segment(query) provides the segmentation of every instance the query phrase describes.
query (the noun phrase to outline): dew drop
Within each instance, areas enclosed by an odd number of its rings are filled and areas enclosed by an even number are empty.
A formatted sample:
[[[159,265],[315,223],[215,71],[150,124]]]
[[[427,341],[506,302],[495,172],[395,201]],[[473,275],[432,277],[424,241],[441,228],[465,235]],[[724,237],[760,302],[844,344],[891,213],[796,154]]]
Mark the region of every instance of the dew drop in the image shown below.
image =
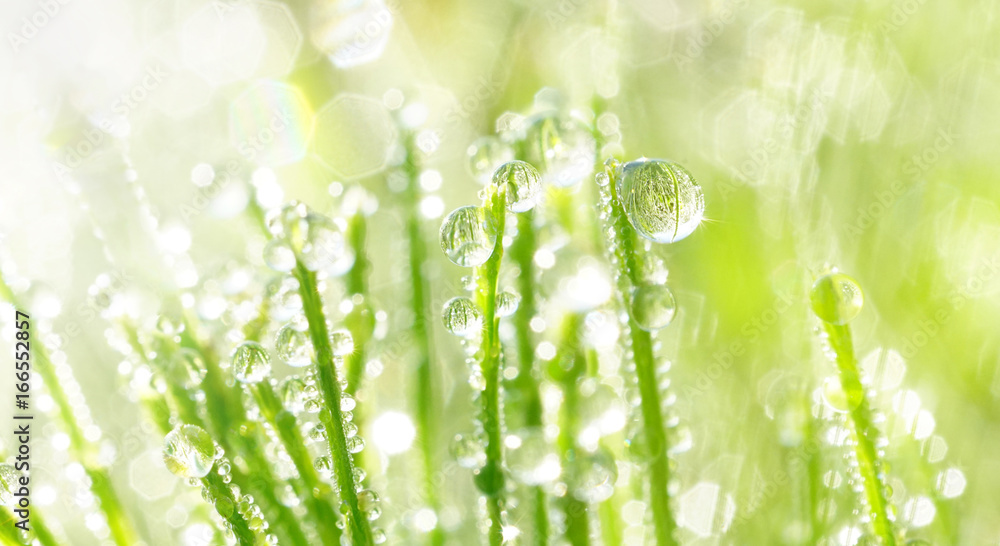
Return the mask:
[[[267,377],[271,370],[268,352],[258,342],[247,341],[237,347],[232,356],[233,373],[237,381],[246,384],[252,384],[257,383]]]
[[[279,357],[289,365],[295,367],[301,367],[309,365],[312,360],[312,345],[306,332],[298,331],[290,324],[286,324],[280,328],[276,336],[275,343],[275,350]]]
[[[348,272],[354,264],[355,258],[355,253],[347,243],[347,239],[342,229],[335,223],[325,216],[310,212],[306,217],[307,230],[301,253],[301,258],[304,266],[311,271],[325,271],[331,275],[338,276]]]
[[[514,479],[526,485],[539,485],[555,481],[560,475],[562,470],[559,458],[551,444],[547,442],[543,431],[538,428],[531,428],[519,432],[515,435],[509,436],[505,442],[506,450],[506,462]]]
[[[518,309],[521,298],[519,294],[513,290],[507,289],[497,295],[496,302],[496,314],[500,317],[507,317],[513,315]]]
[[[470,336],[481,330],[482,326],[483,317],[481,312],[478,308],[469,298],[463,297],[454,297],[445,304],[443,311],[443,318],[446,329],[453,334],[464,337]]]
[[[168,433],[164,441],[163,455],[166,466],[173,473],[183,478],[202,478],[209,473],[214,463],[216,450],[212,437],[204,430],[197,426],[186,424],[177,427]]]
[[[633,289],[629,311],[633,319],[640,328],[649,332],[654,332],[668,325],[672,320],[675,314],[676,307],[674,298],[670,290],[664,285],[651,284],[639,286]]]
[[[516,213],[525,212],[532,209],[535,205],[541,193],[542,188],[539,173],[534,167],[524,161],[511,161],[500,166],[493,175],[492,183],[498,190],[503,189],[505,193],[506,205],[509,211]]]
[[[469,469],[477,469],[483,466],[486,462],[486,455],[484,445],[472,435],[457,434],[454,438],[450,446],[450,453],[461,467]]]
[[[829,407],[834,411],[840,413],[848,413],[857,407],[861,402],[864,396],[863,392],[859,390],[854,390],[848,393],[843,390],[840,379],[836,377],[829,377],[824,380],[823,385],[822,396],[825,403]]]
[[[170,371],[171,378],[174,383],[182,386],[187,389],[193,389],[198,387],[202,382],[206,374],[206,368],[202,360],[196,351],[189,349],[181,349],[172,359]]]
[[[498,235],[498,229],[495,218],[484,209],[476,206],[465,206],[457,209],[448,215],[442,224],[440,231],[440,240],[441,248],[449,259],[457,265],[464,267],[476,267],[486,262],[494,252]]]
[[[267,243],[264,249],[264,259],[266,264],[272,269],[279,272],[286,273],[290,272],[295,267],[296,259],[294,253],[289,245],[284,241],[280,239],[273,239]]]
[[[703,220],[704,200],[702,190],[690,173],[680,165],[670,161],[645,158],[623,164],[616,175],[618,193],[629,221],[639,234],[645,238],[658,243],[670,243],[678,241],[690,235]]]
[[[605,449],[600,449],[594,453],[583,457],[580,461],[579,475],[571,490],[574,497],[584,502],[591,503],[597,503],[609,499],[614,491],[614,486],[618,476],[617,466],[612,454]]]
[[[354,352],[354,341],[350,331],[343,329],[332,331],[330,337],[331,350],[333,351],[334,356],[338,356],[342,357],[347,356]]]
[[[294,375],[285,378],[279,385],[279,391],[283,405],[285,408],[294,413],[300,412],[304,409],[306,397],[305,394],[305,382],[299,377]]]
[[[515,155],[513,149],[496,136],[486,136],[478,139],[471,144],[467,150],[469,172],[480,184],[485,186],[491,182],[494,172],[502,165],[515,159]]]
[[[810,297],[813,311],[822,320],[830,324],[841,325],[846,324],[857,316],[863,307],[864,299],[863,293],[857,282],[848,275],[841,273],[832,273],[819,278],[813,285]]]
[[[596,147],[594,138],[589,128],[582,122],[572,117],[549,114],[543,114],[530,119],[525,136],[527,160],[540,169],[544,182],[561,187],[571,186],[590,176],[596,160]]]

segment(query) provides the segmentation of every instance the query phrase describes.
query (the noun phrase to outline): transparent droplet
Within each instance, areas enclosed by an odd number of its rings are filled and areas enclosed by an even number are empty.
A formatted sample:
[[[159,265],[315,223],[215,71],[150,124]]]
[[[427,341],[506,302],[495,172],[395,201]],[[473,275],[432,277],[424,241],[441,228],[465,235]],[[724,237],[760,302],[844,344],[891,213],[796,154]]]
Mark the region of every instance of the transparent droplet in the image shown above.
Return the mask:
[[[307,231],[301,254],[301,258],[304,266],[311,271],[325,271],[333,276],[339,276],[350,270],[355,260],[355,253],[349,245],[342,229],[334,222],[325,216],[310,212],[306,217]]]
[[[234,351],[232,357],[233,373],[238,382],[248,384],[258,383],[269,375],[271,369],[268,354],[265,348],[257,342],[247,341],[238,346]]]
[[[692,233],[702,221],[704,212],[704,198],[701,188],[689,172],[680,165],[670,161],[644,158],[624,164],[616,175],[618,194],[629,221],[639,234],[649,240],[660,243],[671,243],[683,239]]]
[[[533,208],[542,191],[542,187],[538,171],[528,163],[514,160],[502,165],[495,171],[491,182],[498,190],[503,189],[505,193],[506,205],[509,211],[516,213],[525,212]]]
[[[813,311],[820,319],[830,324],[843,325],[855,318],[860,312],[864,303],[864,298],[862,290],[856,281],[848,275],[841,273],[832,273],[819,278],[813,285],[810,297]]]
[[[450,447],[451,454],[459,465],[468,469],[477,469],[486,464],[486,455],[484,445],[472,435],[467,435],[459,434],[454,437]]]
[[[201,385],[207,370],[201,358],[196,351],[189,349],[181,349],[174,356],[171,363],[171,378],[174,383],[182,386],[187,389],[193,389]]]
[[[507,317],[512,315],[517,311],[521,298],[519,294],[513,290],[507,289],[497,295],[496,302],[496,313],[498,317]]]
[[[857,407],[861,402],[864,396],[862,390],[853,390],[849,394],[843,390],[840,379],[836,377],[829,377],[824,380],[822,393],[823,399],[828,407],[839,413],[848,413]]]
[[[638,326],[645,331],[654,332],[666,326],[672,321],[675,314],[676,307],[674,298],[670,290],[664,285],[651,284],[639,286],[633,289],[629,308],[631,316]]]
[[[358,501],[358,505],[361,510],[367,512],[378,507],[380,499],[378,494],[374,491],[369,489],[365,489],[357,493]]]
[[[210,472],[215,460],[216,448],[212,437],[205,431],[198,426],[185,424],[175,428],[165,437],[163,452],[164,461],[167,468],[173,473],[183,478],[202,478]]]
[[[299,377],[294,375],[285,378],[279,385],[279,391],[283,406],[288,410],[294,413],[301,412],[304,408],[306,399],[305,390],[305,382]]]
[[[446,329],[453,334],[465,337],[473,335],[481,330],[482,326],[483,317],[481,312],[475,304],[469,298],[463,297],[454,297],[445,304],[443,311],[443,318]]]
[[[442,250],[451,261],[457,265],[464,267],[476,267],[486,262],[494,252],[498,235],[498,228],[494,217],[484,209],[476,206],[463,206],[450,213],[443,222],[440,231],[440,242]]]
[[[305,205],[296,201],[291,201],[279,209],[275,209],[268,213],[266,220],[268,229],[276,239],[284,240],[293,252],[301,251],[308,228],[306,218],[309,213]]]
[[[312,344],[309,338],[308,333],[296,330],[291,324],[286,324],[280,328],[276,336],[275,343],[275,350],[279,357],[289,365],[295,367],[301,367],[309,365],[312,360]]]
[[[347,356],[354,352],[354,341],[350,331],[343,329],[339,329],[330,333],[330,343],[334,356]]]
[[[502,164],[515,160],[515,155],[513,149],[499,138],[495,136],[486,136],[478,139],[471,144],[467,150],[469,171],[476,181],[485,186],[491,182],[494,173]]]
[[[17,471],[13,465],[5,463],[0,464],[0,505],[7,506],[13,506],[15,499],[14,493],[20,488],[18,482],[21,477],[21,473]]]
[[[562,471],[561,464],[553,445],[546,440],[543,430],[539,428],[531,428],[520,431],[514,435],[508,436],[505,442],[506,452],[506,462],[514,479],[526,485],[539,485],[555,481],[560,475]]]
[[[580,459],[577,479],[571,489],[572,495],[583,502],[594,503],[602,502],[610,498],[614,491],[614,486],[618,476],[617,466],[612,454],[607,449],[598,449],[595,453],[586,455]]]
[[[560,116],[549,113],[536,116],[529,120],[525,136],[527,161],[538,168],[544,182],[561,187],[571,186],[592,175],[596,157],[596,144],[590,128],[581,121],[569,116]]]
[[[289,245],[284,240],[278,239],[273,239],[267,243],[264,249],[264,259],[266,264],[272,269],[279,272],[286,273],[290,272],[294,269],[296,261],[294,253]]]
[[[341,70],[373,62],[381,56],[390,38],[394,18],[393,11],[381,0],[353,0],[349,2],[325,2],[314,5],[310,18],[312,41],[319,50],[326,54],[331,63]]]

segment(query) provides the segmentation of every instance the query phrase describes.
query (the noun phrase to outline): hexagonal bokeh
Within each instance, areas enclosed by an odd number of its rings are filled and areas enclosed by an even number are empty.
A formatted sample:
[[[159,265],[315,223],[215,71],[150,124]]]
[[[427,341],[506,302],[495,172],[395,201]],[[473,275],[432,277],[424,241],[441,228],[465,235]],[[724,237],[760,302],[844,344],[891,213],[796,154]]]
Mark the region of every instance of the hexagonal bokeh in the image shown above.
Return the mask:
[[[312,26],[310,30],[311,40],[318,49],[326,54],[332,63],[339,68],[348,68],[372,62],[381,56],[390,38],[394,15],[388,6],[381,0],[363,0],[352,2],[325,2],[315,6],[311,15]]]
[[[379,100],[352,94],[340,94],[317,111],[311,145],[311,152],[324,164],[343,179],[354,179],[372,174],[380,170],[388,163],[397,141],[397,129],[388,110]]]
[[[220,85],[246,78],[254,74],[268,45],[267,34],[259,18],[254,5],[249,3],[232,3],[212,2],[201,9],[184,23],[180,36],[182,57],[185,64],[213,85]]]
[[[275,78],[288,74],[293,68],[302,46],[304,38],[289,8],[283,4],[269,0],[258,0],[253,3],[267,38],[267,48],[262,55],[256,76],[261,77],[268,77]]]
[[[254,85],[239,95],[231,104],[229,114],[230,138],[238,153],[248,160],[266,166],[277,166],[295,162],[306,156],[312,113],[306,101],[295,87],[287,84],[264,80]]]
[[[164,466],[162,452],[157,449],[151,449],[135,457],[129,467],[129,481],[132,489],[147,500],[155,500],[171,495],[180,480]]]

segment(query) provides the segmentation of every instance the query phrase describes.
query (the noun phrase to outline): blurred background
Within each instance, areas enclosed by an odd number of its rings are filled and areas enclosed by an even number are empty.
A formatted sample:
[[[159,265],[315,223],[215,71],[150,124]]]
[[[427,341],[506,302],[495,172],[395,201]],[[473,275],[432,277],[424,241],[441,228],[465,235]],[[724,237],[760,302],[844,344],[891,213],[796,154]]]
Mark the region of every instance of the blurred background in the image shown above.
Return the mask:
[[[891,499],[907,535],[940,544],[1000,544],[1000,208],[1000,22],[1000,4],[990,0],[941,3],[921,0],[822,2],[624,0],[614,5],[583,0],[471,2],[205,0],[18,0],[0,6],[0,241],[5,277],[26,292],[29,309],[61,336],[54,353],[70,367],[87,406],[113,479],[139,527],[163,544],[203,544],[187,522],[187,507],[198,498],[161,465],[161,441],[130,400],[102,320],[87,299],[95,280],[137,296],[135,314],[156,316],[159,301],[180,289],[206,294],[205,281],[236,262],[259,264],[263,238],[244,212],[253,194],[267,207],[295,198],[324,213],[338,212],[349,189],[361,185],[378,201],[369,232],[373,302],[389,316],[381,344],[409,287],[400,269],[408,250],[391,167],[400,162],[400,109],[406,103],[426,176],[421,204],[431,251],[426,268],[435,307],[461,290],[461,272],[437,252],[436,229],[447,210],[476,201],[480,187],[468,170],[469,143],[531,113],[538,100],[587,115],[597,96],[610,114],[591,121],[627,158],[664,157],[680,162],[699,180],[705,193],[706,221],[693,236],[657,251],[668,265],[679,316],[659,337],[670,360],[676,414],[692,441],[677,457],[677,512],[687,544],[805,544],[809,518],[794,459],[823,452],[827,544],[855,545],[863,527],[846,480],[836,417],[818,418],[820,445],[811,444],[802,422],[822,416],[822,385],[835,371],[820,348],[808,302],[810,282],[830,264],[854,276],[865,290],[866,307],[852,327],[889,443]],[[35,438],[34,501],[75,544],[100,544],[100,524],[89,521],[62,433],[54,422],[40,420]],[[405,523],[417,504],[407,482],[420,468],[375,442],[382,471],[372,479],[383,495],[392,544],[418,543]],[[442,415],[465,416],[472,410],[461,349],[436,321]],[[459,469],[443,483],[441,523],[456,530],[454,545],[475,539],[474,490],[467,472]],[[409,410],[406,361],[385,351],[369,393],[370,415]],[[441,421],[443,439],[469,426],[453,416]],[[1,344],[7,352],[13,326],[5,315]],[[642,544],[641,515],[629,543]],[[14,387],[5,380],[0,399],[9,401]]]

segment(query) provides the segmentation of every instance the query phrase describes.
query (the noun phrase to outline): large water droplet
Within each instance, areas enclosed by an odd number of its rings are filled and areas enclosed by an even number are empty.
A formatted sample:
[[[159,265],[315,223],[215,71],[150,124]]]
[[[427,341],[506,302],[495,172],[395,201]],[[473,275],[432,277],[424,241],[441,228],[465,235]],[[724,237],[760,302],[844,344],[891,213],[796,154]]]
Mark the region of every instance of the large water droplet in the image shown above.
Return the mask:
[[[21,473],[17,471],[13,465],[4,463],[0,465],[0,505],[7,506],[13,506],[15,498],[14,493],[19,489],[18,481],[21,477]]]
[[[590,176],[593,171],[596,158],[596,148],[594,138],[588,126],[575,118],[550,114],[545,114],[532,118],[529,122],[525,137],[527,152],[527,160],[541,171],[543,180],[547,183],[562,187],[571,186]]]
[[[266,264],[271,268],[276,271],[284,273],[290,272],[295,267],[296,259],[294,253],[288,243],[281,239],[273,239],[265,246],[263,256]]]
[[[512,476],[518,481],[527,485],[538,485],[552,482],[560,476],[562,470],[560,460],[553,447],[546,439],[543,431],[538,428],[531,428],[519,432],[515,435],[508,436],[505,441],[506,453],[506,460]]]
[[[444,324],[450,333],[460,336],[470,336],[481,330],[482,326],[483,315],[476,305],[468,298],[462,297],[455,297],[448,301],[444,306],[443,313]]]
[[[617,465],[612,454],[605,449],[601,448],[594,453],[581,458],[577,480],[572,489],[572,495],[583,502],[594,503],[602,502],[612,496],[618,475]]]
[[[829,377],[824,380],[822,394],[823,399],[830,408],[839,413],[847,413],[855,409],[860,403],[864,395],[862,391],[858,390],[853,390],[850,392],[844,392],[840,379],[836,377]]]
[[[477,469],[483,466],[486,462],[486,456],[484,444],[472,435],[467,435],[459,434],[454,437],[450,447],[451,454],[459,465],[468,469]]]
[[[289,365],[295,367],[301,367],[309,365],[312,360],[312,344],[309,338],[308,333],[297,330],[290,324],[286,324],[280,328],[276,336],[275,343],[275,350],[279,357]]]
[[[486,262],[494,252],[498,234],[498,229],[495,218],[481,207],[473,206],[465,206],[457,209],[448,215],[442,224],[440,232],[440,242],[442,250],[453,263],[463,267],[476,267]]]
[[[497,189],[503,189],[505,193],[506,205],[509,211],[516,213],[525,212],[534,207],[541,193],[542,188],[539,173],[534,167],[524,161],[511,161],[500,166],[493,175],[492,182]]]
[[[211,470],[215,460],[216,449],[212,437],[205,431],[198,426],[186,424],[174,428],[166,437],[164,441],[163,455],[166,466],[171,472],[183,478],[201,478],[207,475]]]
[[[671,243],[682,239],[691,234],[703,219],[704,207],[704,197],[700,187],[688,171],[678,164],[670,161],[644,158],[624,164],[616,175],[620,200],[631,224],[641,236],[658,243]]]
[[[469,172],[480,184],[485,185],[490,183],[496,170],[502,165],[515,159],[515,155],[513,149],[499,138],[495,136],[486,136],[478,139],[471,144],[467,151]]]
[[[813,311],[823,321],[837,325],[844,325],[856,317],[860,312],[863,306],[864,298],[861,288],[854,279],[844,273],[831,273],[820,278],[813,285],[810,297]]]
[[[334,222],[325,216],[310,212],[306,217],[307,231],[301,254],[301,258],[304,266],[311,271],[318,271],[322,270],[334,276],[339,276],[351,269],[355,260],[355,253],[348,244],[343,230]]]
[[[206,369],[204,363],[196,351],[189,349],[181,349],[174,356],[171,362],[170,373],[173,382],[182,386],[187,389],[194,389],[200,385],[206,374]]]
[[[668,325],[673,319],[676,308],[674,297],[669,289],[664,285],[657,285],[653,284],[639,286],[633,289],[631,298],[630,313],[633,319],[640,328],[650,332],[654,332]]]
[[[233,373],[238,382],[249,384],[257,383],[267,377],[271,369],[269,361],[269,356],[265,348],[256,342],[248,341],[238,346],[232,356]]]

